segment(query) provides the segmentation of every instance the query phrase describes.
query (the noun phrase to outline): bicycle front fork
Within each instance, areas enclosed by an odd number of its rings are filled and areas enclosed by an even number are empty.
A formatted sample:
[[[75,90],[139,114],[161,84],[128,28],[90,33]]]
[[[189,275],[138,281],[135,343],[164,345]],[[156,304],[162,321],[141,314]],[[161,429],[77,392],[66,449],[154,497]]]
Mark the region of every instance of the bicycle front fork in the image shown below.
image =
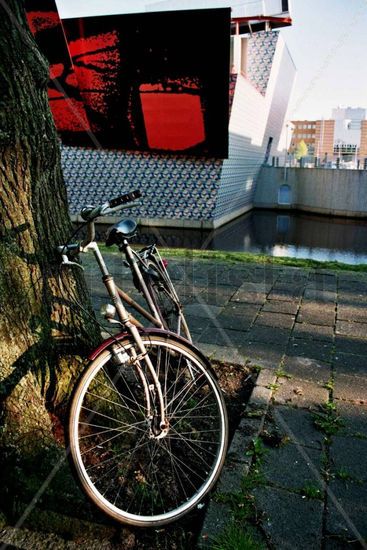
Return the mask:
[[[113,277],[109,273],[97,246],[96,245],[94,252],[101,269],[103,276],[103,281],[105,285],[117,312],[118,317],[121,323],[128,331],[131,335],[135,343],[131,348],[131,354],[130,361],[136,368],[143,385],[147,407],[147,420],[150,425],[151,437],[157,439],[165,436],[168,432],[168,423],[165,416],[165,412],[164,401],[161,386],[148,352],[137,328],[130,320],[130,316],[123,303],[117,291]],[[153,409],[152,403],[158,402],[158,411]],[[144,361],[147,367],[146,372],[141,366]],[[152,383],[148,382],[146,373],[151,377]]]
[[[146,348],[141,338],[138,329],[129,321],[125,324],[132,336],[138,349],[139,354],[134,346],[129,350],[129,354],[117,344],[112,345],[112,352],[115,365],[123,367],[127,362],[135,367],[144,389],[146,404],[146,419],[150,434],[150,439],[162,439],[168,434],[169,428],[169,420],[166,418],[164,400],[160,382]],[[144,361],[147,368],[143,367]]]

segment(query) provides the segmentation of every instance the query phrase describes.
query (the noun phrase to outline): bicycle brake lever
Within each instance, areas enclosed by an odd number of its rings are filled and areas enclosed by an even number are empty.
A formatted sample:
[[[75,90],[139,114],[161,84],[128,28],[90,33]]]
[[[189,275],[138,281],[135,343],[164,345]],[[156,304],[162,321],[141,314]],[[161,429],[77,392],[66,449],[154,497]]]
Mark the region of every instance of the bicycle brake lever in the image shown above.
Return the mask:
[[[84,272],[84,267],[78,263],[76,262],[70,261],[66,255],[62,255],[62,260],[61,267],[66,266],[75,266],[83,270]]]

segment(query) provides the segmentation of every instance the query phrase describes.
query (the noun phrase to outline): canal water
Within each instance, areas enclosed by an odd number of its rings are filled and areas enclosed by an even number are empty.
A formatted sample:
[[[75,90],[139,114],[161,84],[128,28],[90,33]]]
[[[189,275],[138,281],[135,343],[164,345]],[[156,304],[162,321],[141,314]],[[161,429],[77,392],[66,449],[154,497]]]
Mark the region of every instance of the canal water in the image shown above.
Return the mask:
[[[209,250],[235,251],[259,253],[280,257],[287,257],[313,259],[322,261],[331,260],[352,264],[367,263],[367,220],[338,218],[283,211],[254,210],[216,230],[201,230],[141,227],[138,241],[145,244],[157,241],[160,246]]]

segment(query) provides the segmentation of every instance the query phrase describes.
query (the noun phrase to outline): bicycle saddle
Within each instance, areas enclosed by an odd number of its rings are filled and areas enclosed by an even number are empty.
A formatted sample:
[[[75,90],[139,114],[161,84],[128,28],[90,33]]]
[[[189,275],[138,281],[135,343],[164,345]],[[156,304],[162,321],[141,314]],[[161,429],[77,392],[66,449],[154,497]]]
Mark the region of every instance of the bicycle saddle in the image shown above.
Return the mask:
[[[125,218],[127,219],[123,219],[109,229],[107,233],[106,242],[106,246],[111,246],[114,244],[118,245],[122,244],[123,240],[131,237],[135,235],[137,224],[135,220],[130,218]]]

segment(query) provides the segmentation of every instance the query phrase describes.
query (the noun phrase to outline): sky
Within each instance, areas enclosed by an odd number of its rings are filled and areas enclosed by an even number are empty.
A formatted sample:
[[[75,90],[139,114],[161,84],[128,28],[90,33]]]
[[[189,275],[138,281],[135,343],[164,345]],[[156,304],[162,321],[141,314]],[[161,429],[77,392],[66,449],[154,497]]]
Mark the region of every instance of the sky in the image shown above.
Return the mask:
[[[289,120],[330,118],[332,109],[339,106],[367,107],[367,72],[365,60],[367,49],[367,0],[289,0],[293,25],[281,31],[297,68],[297,78],[288,113]],[[145,4],[146,0],[73,0],[56,0],[62,17],[66,17],[88,12],[92,14],[101,10],[105,13],[115,13],[119,11],[119,6],[124,6],[124,11],[132,10],[141,4]],[[239,0],[233,0],[233,5],[239,4]]]
[[[332,108],[339,106],[367,107],[367,70],[365,64],[365,58],[367,50],[367,0],[290,0],[293,25],[281,31],[297,68],[297,78],[289,109],[289,119],[294,120],[330,118]]]

